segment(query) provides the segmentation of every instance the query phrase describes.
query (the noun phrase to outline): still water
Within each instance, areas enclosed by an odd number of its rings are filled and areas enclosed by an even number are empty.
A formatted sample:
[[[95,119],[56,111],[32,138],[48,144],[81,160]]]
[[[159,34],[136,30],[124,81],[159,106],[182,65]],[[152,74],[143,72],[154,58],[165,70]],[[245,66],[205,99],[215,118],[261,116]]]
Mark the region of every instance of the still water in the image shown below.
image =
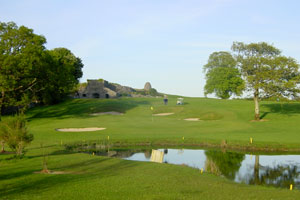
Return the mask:
[[[232,152],[225,152],[214,150],[199,150],[177,149],[156,149],[159,151],[163,152],[163,163],[186,165],[195,168],[202,169],[206,172],[212,173],[221,176],[223,176],[235,182],[242,183],[260,185],[267,185],[285,188],[289,188],[290,184],[293,184],[294,188],[300,189],[300,155],[255,155]],[[113,150],[108,152],[99,152],[96,154],[114,157],[119,157],[127,160],[144,161],[150,161],[152,151],[150,150],[117,151]]]

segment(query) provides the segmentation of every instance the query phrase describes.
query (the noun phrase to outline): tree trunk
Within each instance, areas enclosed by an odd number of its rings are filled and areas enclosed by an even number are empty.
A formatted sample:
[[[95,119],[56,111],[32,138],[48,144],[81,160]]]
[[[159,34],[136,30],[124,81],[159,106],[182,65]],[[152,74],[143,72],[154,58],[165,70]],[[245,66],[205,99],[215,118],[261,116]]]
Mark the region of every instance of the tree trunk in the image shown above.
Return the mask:
[[[257,88],[254,93],[254,97],[255,109],[255,115],[254,119],[256,120],[260,120],[259,107],[259,92]]]
[[[2,153],[6,151],[5,150],[4,148],[5,142],[3,141],[1,141],[1,146],[2,144],[1,151]]]
[[[260,183],[259,176],[259,155],[256,155],[255,158],[254,172],[254,176],[255,184],[259,184]]]
[[[0,105],[0,122],[1,120],[3,106],[4,98],[5,93],[3,87],[1,91]]]

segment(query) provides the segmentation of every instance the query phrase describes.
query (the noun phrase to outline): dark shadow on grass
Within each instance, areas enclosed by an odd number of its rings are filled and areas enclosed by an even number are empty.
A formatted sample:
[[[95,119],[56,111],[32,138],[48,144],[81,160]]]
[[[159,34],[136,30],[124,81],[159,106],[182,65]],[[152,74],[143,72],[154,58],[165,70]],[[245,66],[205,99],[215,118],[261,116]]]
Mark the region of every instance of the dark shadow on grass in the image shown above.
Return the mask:
[[[64,185],[68,183],[72,183],[83,180],[100,179],[107,177],[121,175],[122,171],[128,168],[135,167],[137,163],[128,161],[120,160],[113,160],[109,158],[102,158],[100,159],[95,157],[94,159],[87,160],[80,162],[65,165],[61,167],[54,169],[49,169],[59,171],[64,170],[69,171],[74,173],[56,175],[44,174],[38,174],[34,175],[32,170],[24,170],[13,173],[6,174],[1,176],[1,180],[5,179],[18,178],[18,180],[14,180],[0,189],[0,197],[5,199],[9,199],[13,197],[32,196],[43,193],[53,187],[56,187],[60,185]],[[26,181],[21,181],[26,175]]]
[[[300,114],[300,103],[275,103],[273,104],[264,104],[261,106],[267,108],[271,111],[269,112],[265,112],[261,118],[265,117],[268,113],[278,113],[286,115],[289,115]]]
[[[102,112],[114,111],[123,113],[140,105],[146,105],[150,103],[144,100],[140,100],[132,99],[128,98],[129,99],[79,99],[69,100],[59,104],[50,106],[43,106],[37,107],[32,109],[27,112],[28,119],[29,121],[33,120],[37,118],[57,118],[61,119],[75,117],[85,117],[83,118],[91,117],[95,117],[88,114]]]
[[[47,154],[44,155],[48,156],[63,155],[67,155],[74,154],[77,152],[73,152],[65,150],[58,150],[56,151],[55,151],[49,154],[46,153],[48,152],[44,152]],[[27,159],[31,159],[35,158],[44,157],[44,156],[43,154],[39,154],[39,155],[30,156],[26,156]],[[41,151],[42,153],[42,150]]]
[[[260,117],[260,119],[264,119],[270,112],[264,112]]]

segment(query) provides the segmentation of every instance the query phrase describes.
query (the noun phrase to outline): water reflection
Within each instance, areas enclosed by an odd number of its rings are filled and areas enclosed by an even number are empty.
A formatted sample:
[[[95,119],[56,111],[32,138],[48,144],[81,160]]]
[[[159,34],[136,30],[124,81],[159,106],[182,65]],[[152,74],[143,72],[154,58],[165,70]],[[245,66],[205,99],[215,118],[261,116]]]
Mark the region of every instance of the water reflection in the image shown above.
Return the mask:
[[[260,165],[259,160],[259,155],[255,155],[255,163],[253,167],[253,173],[248,173],[243,176],[241,176],[240,180],[248,184],[261,185],[271,185],[277,187],[281,187],[288,188],[290,184],[293,184],[295,188],[296,188],[300,189],[300,176],[299,163],[290,164],[289,165],[287,161],[285,164],[281,163],[282,164],[276,164],[272,166],[268,165]],[[251,166],[248,168],[251,169]]]
[[[225,177],[236,182],[249,184],[262,185],[269,185],[278,187],[289,188],[289,184],[293,184],[295,189],[296,188],[300,189],[300,155],[252,155],[233,152],[225,152],[214,150],[201,150],[179,149],[157,149],[163,154],[164,154],[162,162],[166,163],[184,165],[200,169],[203,168],[205,172],[213,173],[214,174]],[[150,161],[152,150],[110,150],[106,149],[93,152],[97,155],[124,158],[122,159],[141,161]]]
[[[205,151],[206,158],[205,167],[204,166],[205,171],[210,172],[217,175],[222,175],[226,177],[231,180],[234,180],[235,178],[236,173],[238,172],[242,162],[246,156],[243,154],[231,152],[227,152],[217,151],[207,150],[209,151]]]

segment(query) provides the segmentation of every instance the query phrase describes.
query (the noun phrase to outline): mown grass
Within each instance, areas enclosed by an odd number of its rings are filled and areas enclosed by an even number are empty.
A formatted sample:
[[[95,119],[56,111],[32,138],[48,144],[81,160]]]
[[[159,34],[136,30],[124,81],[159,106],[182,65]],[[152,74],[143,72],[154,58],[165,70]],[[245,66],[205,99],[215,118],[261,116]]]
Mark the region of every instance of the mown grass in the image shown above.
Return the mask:
[[[253,101],[239,100],[222,100],[198,98],[185,98],[186,105],[176,106],[176,97],[171,97],[167,106],[163,105],[162,98],[134,98],[86,100],[78,99],[68,101],[58,105],[31,109],[27,114],[29,122],[29,131],[34,134],[35,139],[29,147],[26,156],[22,159],[11,159],[12,155],[0,155],[0,199],[298,199],[300,192],[259,186],[250,186],[234,183],[222,178],[207,173],[201,174],[198,170],[183,166],[129,161],[92,155],[66,152],[63,145],[84,141],[107,140],[107,136],[111,136],[109,142],[127,145],[168,145],[185,146],[209,144],[219,145],[222,141],[226,140],[228,146],[294,150],[300,149],[300,137],[298,125],[300,121],[300,103],[287,103],[261,102],[261,112],[265,122],[252,122],[253,116]],[[79,127],[106,127],[105,131],[71,133],[57,132],[55,128],[75,128]],[[49,154],[48,166],[50,170],[67,172],[65,174],[33,174],[42,169],[43,150]],[[124,115],[112,115],[90,116],[90,113],[116,111],[124,113]],[[165,116],[152,116],[153,113],[173,112],[173,115]],[[203,121],[185,121],[184,118],[199,118]],[[253,145],[249,144],[249,137],[253,138]],[[44,150],[40,148],[42,143]],[[154,110],[149,109],[153,106]]]
[[[251,147],[271,148],[300,149],[299,141],[300,103],[285,103],[281,105],[280,103],[266,102],[261,102],[261,114],[266,121],[262,122],[253,122],[253,105],[252,101],[240,100],[222,100],[198,98],[185,98],[186,105],[180,106],[175,106],[176,98],[171,98],[167,106],[163,105],[162,98],[123,98],[125,99],[103,100],[83,100],[79,99],[48,107],[35,108],[27,113],[30,121],[29,126],[29,130],[36,136],[32,146],[38,146],[42,143],[50,145],[63,143],[76,142],[84,140],[98,140],[106,138],[109,134],[111,142],[128,143],[135,144],[142,143],[179,145],[210,144],[215,144],[219,145],[225,139],[229,145],[245,147],[249,147],[249,137],[253,138],[253,143]],[[106,131],[74,133],[63,133],[55,131],[56,128],[70,128],[73,127],[106,127]],[[89,113],[102,112],[108,111],[118,111],[126,114],[118,116],[105,115],[99,116],[90,116]],[[152,116],[152,114],[171,112],[175,114],[168,116]],[[202,121],[185,121],[184,118],[198,118]],[[149,107],[154,106],[153,112]],[[183,143],[182,137],[186,138]]]

